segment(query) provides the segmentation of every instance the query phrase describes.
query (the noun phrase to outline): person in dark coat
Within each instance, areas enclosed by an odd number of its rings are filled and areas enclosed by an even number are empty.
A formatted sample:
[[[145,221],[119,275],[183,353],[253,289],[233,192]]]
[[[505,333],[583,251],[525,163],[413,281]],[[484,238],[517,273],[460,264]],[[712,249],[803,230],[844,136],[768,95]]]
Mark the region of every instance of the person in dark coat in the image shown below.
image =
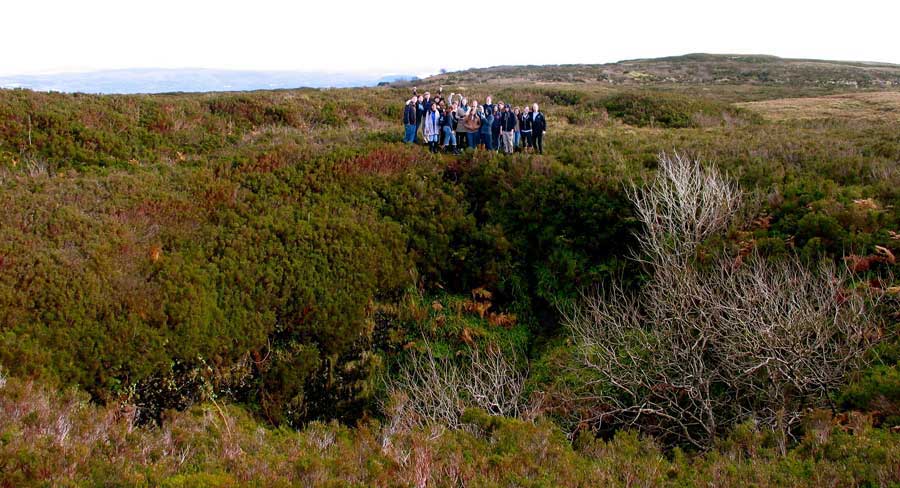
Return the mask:
[[[519,120],[522,143],[522,147],[529,151],[532,146],[532,130],[531,107],[524,107]]]
[[[516,114],[514,113],[509,105],[502,104],[499,104],[501,112],[499,117],[500,123],[500,146],[505,154],[513,154],[515,147],[514,139],[517,125],[517,121]]]
[[[493,113],[488,114],[485,106],[481,106],[477,113],[481,120],[481,124],[478,136],[478,144],[486,150],[490,150],[493,148],[492,135],[492,130],[494,119]]]
[[[546,122],[544,114],[539,111],[539,107],[537,103],[533,103],[533,111],[531,115],[532,123],[532,134],[533,144],[539,155],[542,154],[543,147],[542,142],[543,136],[546,131]]]
[[[416,119],[416,105],[417,99],[414,97],[407,101],[404,110],[403,118],[404,130],[405,130],[403,143],[414,143],[416,138],[416,132],[417,128]]]
[[[493,112],[493,117],[491,125],[491,144],[488,149],[495,151],[499,149],[500,144],[501,124],[501,118],[504,108],[504,104],[499,101]]]
[[[495,106],[492,102],[492,98],[489,94],[486,98],[485,103],[481,106],[482,110],[478,113],[482,114],[483,124],[481,130],[478,136],[479,141],[479,145],[483,145],[488,150],[493,149],[493,124],[495,112]]]
[[[423,118],[425,114],[424,101],[424,96],[418,95],[417,99],[416,108],[416,124],[417,128],[416,135],[416,141],[417,143],[419,131],[421,127]]]
[[[450,150],[454,154],[458,154],[456,137],[455,132],[455,127],[457,123],[456,118],[456,105],[454,102],[453,106],[444,108],[440,121],[441,130],[443,134],[442,150],[446,152],[449,144]]]

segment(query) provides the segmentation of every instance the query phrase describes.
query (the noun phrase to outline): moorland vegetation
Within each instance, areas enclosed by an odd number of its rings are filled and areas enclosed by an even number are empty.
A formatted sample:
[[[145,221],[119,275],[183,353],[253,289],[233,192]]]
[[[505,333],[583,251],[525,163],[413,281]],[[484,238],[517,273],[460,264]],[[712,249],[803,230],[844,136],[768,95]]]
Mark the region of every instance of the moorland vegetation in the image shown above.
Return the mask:
[[[281,485],[382,486],[789,485],[887,486],[900,482],[900,342],[897,338],[896,252],[900,249],[900,119],[896,93],[881,83],[824,86],[804,71],[787,82],[763,79],[710,82],[661,77],[600,80],[478,81],[474,71],[433,81],[482,100],[487,94],[518,104],[539,103],[551,126],[543,155],[476,151],[453,157],[402,144],[401,112],[410,87],[110,96],[0,90],[0,486],[276,486]],[[682,72],[710,68],[704,60],[660,60]],[[842,76],[862,67],[840,64]]]

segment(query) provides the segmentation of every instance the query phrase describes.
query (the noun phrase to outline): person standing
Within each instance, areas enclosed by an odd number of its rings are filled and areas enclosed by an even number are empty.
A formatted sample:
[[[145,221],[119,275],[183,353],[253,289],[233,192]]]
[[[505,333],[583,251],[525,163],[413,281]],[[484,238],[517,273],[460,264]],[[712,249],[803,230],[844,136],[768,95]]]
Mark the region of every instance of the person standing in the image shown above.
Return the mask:
[[[424,94],[424,97],[422,101],[425,113],[429,113],[431,110],[431,106],[433,103],[430,92],[426,91]]]
[[[530,108],[525,106],[520,117],[520,129],[522,140],[523,149],[529,152],[532,146],[532,121]]]
[[[468,129],[465,123],[465,119],[469,109],[467,105],[467,99],[463,97],[456,109],[456,118],[457,122],[456,127],[456,134],[458,145],[464,148],[468,141]]]
[[[516,122],[514,133],[514,151],[518,151],[520,146],[521,134],[521,127],[520,123],[521,119],[521,110],[518,106],[513,109],[513,112]]]
[[[440,123],[441,115],[437,104],[431,104],[431,110],[424,117],[423,131],[430,150],[433,154],[437,152],[438,141],[440,134]]]
[[[476,102],[468,111],[464,121],[467,131],[467,140],[469,148],[476,149],[478,142],[479,131],[482,123],[482,119],[478,112],[483,110]]]
[[[478,137],[478,145],[483,147],[487,150],[491,150],[493,146],[492,137],[492,133],[494,117],[493,112],[493,105],[490,105],[490,109],[486,108],[488,105],[478,107],[478,114],[481,120],[481,125]]]
[[[418,95],[416,105],[416,127],[417,125],[415,141],[413,142],[418,142],[418,135],[422,124],[422,120],[425,114],[424,103],[424,98],[422,95]]]
[[[454,125],[455,113],[455,106],[445,108],[441,117],[440,124],[441,130],[443,133],[443,137],[442,150],[446,151],[448,144],[452,153],[457,154],[457,143],[453,125]]]
[[[505,108],[505,104],[501,101],[495,106],[491,130],[491,144],[490,149],[494,151],[498,151],[501,144],[501,118]]]
[[[500,134],[502,142],[502,151],[506,154],[512,154],[515,148],[514,137],[517,124],[516,116],[509,106],[504,104],[500,103],[498,108],[501,110],[500,117]]]
[[[533,144],[539,155],[542,154],[543,146],[542,142],[546,129],[546,122],[544,114],[539,111],[539,107],[537,103],[533,103],[532,124],[532,132]]]
[[[487,95],[486,100],[486,101],[483,107],[486,116],[489,115],[493,115],[495,111],[495,107],[493,103],[492,102],[492,97]]]
[[[495,111],[495,105],[493,104],[491,96],[487,96],[486,99],[485,104],[481,106],[481,110],[483,122],[482,128],[479,134],[479,145],[484,145],[487,150],[493,149],[493,139],[492,134]]]
[[[407,101],[404,109],[403,120],[405,132],[403,143],[413,143],[415,142],[417,126],[416,123],[416,105],[417,99],[414,97]]]

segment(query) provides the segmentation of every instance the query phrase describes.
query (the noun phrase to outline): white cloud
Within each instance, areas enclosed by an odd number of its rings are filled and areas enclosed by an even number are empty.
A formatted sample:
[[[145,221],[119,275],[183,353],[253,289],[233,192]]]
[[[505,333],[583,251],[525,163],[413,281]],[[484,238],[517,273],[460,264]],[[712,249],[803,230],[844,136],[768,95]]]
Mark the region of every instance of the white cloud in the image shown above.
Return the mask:
[[[0,74],[143,67],[197,67],[243,69],[422,72],[506,64],[592,63],[699,52],[772,54],[787,57],[882,61],[900,63],[895,24],[900,7],[895,1],[822,1],[759,0],[755,2],[699,1],[625,1],[525,0],[493,3],[467,0],[440,2],[323,0],[308,2],[201,0],[112,1],[106,0],[7,0],[3,7],[4,26],[0,31]]]

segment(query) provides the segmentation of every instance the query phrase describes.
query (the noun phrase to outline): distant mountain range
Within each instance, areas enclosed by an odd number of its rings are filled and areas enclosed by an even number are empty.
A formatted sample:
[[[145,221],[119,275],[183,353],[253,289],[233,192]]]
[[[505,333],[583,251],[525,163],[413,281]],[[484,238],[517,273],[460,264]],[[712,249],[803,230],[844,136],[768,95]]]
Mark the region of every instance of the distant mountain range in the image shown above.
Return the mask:
[[[123,69],[73,73],[7,76],[0,76],[0,88],[26,88],[41,91],[48,91],[117,94],[134,93],[237,91],[309,87],[315,88],[372,86],[382,83],[414,79],[416,75],[376,73],[339,73],[284,71],[251,71],[200,69]]]

